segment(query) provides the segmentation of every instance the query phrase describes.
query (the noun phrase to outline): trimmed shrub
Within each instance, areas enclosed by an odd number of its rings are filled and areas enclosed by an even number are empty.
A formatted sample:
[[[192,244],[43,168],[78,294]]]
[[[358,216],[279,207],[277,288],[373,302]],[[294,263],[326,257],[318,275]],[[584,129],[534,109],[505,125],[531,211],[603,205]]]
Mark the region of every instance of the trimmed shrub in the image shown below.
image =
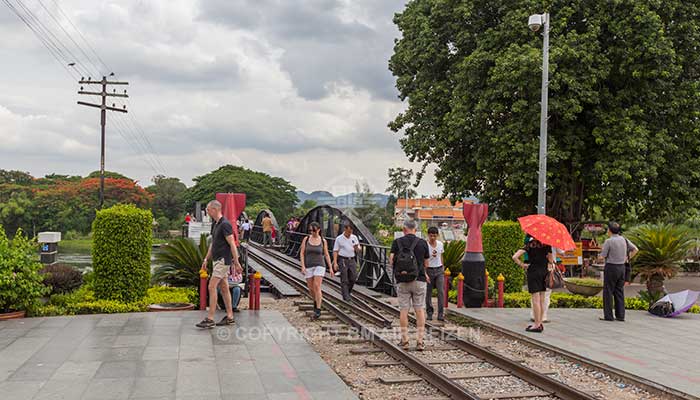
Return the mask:
[[[83,282],[83,273],[70,265],[58,264],[45,266],[41,271],[44,277],[44,284],[51,288],[51,294],[68,293],[80,287]]]
[[[36,259],[36,243],[25,236],[19,228],[11,243],[5,234],[5,230],[0,224],[0,313],[14,311],[31,311],[31,308],[37,305],[37,300],[51,289],[43,285],[43,277],[39,272],[42,266]]]
[[[141,302],[146,307],[151,304],[166,303],[187,303],[198,304],[199,298],[199,294],[197,289],[189,287],[185,288],[178,288],[163,286],[158,287],[153,287],[148,289],[147,295]]]
[[[106,300],[102,299],[88,302],[83,302],[66,305],[66,313],[70,315],[77,314],[105,314],[116,313],[139,312],[144,311],[142,306],[138,303],[125,303],[115,300]]]
[[[486,268],[491,276],[495,279],[501,273],[505,278],[505,285],[504,289],[506,293],[521,292],[525,281],[525,271],[512,261],[512,255],[519,249],[523,247],[524,239],[524,234],[517,222],[507,221],[493,221],[485,223],[482,230],[483,234],[483,247],[486,264]]]
[[[92,227],[93,237],[92,257],[95,277],[94,282],[95,297],[99,300],[117,300],[124,303],[136,302],[146,295],[150,280],[150,258],[152,243],[152,215],[150,210],[139,209],[132,205],[117,205],[108,209],[98,211]],[[109,310],[114,308],[104,303]],[[99,309],[98,305],[92,309]]]

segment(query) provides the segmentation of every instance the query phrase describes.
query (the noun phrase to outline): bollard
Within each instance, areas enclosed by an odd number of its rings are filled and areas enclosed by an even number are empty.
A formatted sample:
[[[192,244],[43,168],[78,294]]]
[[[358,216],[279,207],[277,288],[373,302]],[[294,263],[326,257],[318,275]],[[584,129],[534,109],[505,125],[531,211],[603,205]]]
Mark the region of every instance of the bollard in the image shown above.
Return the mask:
[[[254,278],[254,274],[249,274],[248,282],[249,300],[249,304],[248,309],[250,310],[254,310],[254,299],[255,291]]]
[[[446,268],[444,273],[445,279],[445,289],[444,287],[445,295],[445,301],[444,308],[448,308],[449,302],[449,296],[450,278],[451,274],[450,270]],[[440,288],[437,289],[440,290]]]
[[[497,277],[498,285],[498,308],[503,308],[504,306],[504,283],[505,277],[501,274]]]
[[[458,278],[457,300],[457,307],[459,308],[463,308],[463,295],[464,277],[462,273],[459,273],[457,278]]]
[[[200,288],[199,292],[200,296],[200,307],[199,305],[200,310],[206,310],[208,297],[208,274],[206,270],[202,269],[200,272]]]
[[[489,275],[488,270],[485,270],[485,281],[484,296],[484,300],[483,307],[487,307],[489,306],[488,302],[489,298],[489,286],[488,281]]]
[[[260,296],[261,276],[262,276],[260,272],[256,272],[254,275],[254,288],[255,292],[254,303],[254,310],[259,310],[260,308]]]

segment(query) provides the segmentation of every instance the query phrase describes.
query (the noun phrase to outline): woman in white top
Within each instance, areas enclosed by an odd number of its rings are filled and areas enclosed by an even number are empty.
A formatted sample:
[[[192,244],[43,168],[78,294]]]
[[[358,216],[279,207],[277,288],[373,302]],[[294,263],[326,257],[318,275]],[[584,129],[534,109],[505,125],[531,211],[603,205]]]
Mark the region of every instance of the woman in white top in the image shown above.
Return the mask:
[[[321,291],[322,280],[325,274],[326,266],[332,267],[327,242],[321,235],[320,225],[316,222],[312,222],[309,227],[310,235],[304,238],[302,242],[300,251],[301,271],[305,277],[314,303],[314,319],[319,318],[322,304],[322,289]]]

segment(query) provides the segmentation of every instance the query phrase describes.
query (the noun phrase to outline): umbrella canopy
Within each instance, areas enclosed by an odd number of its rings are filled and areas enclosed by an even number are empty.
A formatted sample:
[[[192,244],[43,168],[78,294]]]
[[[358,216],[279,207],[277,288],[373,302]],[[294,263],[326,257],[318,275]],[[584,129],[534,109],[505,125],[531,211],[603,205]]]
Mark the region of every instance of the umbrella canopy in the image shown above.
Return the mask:
[[[575,249],[576,246],[566,227],[555,219],[542,214],[530,215],[518,218],[520,224],[523,231],[544,244],[552,246],[565,251]]]
[[[674,312],[666,316],[668,317],[673,317],[684,313],[690,309],[695,303],[700,295],[700,292],[696,291],[689,290],[685,290],[677,293],[668,294],[658,301],[660,302],[667,301],[674,305],[673,306]]]

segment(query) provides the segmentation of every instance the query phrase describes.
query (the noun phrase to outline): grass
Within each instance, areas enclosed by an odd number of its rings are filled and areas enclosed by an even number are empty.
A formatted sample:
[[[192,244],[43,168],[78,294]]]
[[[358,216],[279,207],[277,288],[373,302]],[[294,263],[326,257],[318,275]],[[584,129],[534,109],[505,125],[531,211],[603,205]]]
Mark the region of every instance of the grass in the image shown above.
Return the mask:
[[[574,284],[582,286],[599,287],[603,287],[603,283],[601,280],[592,278],[567,278],[566,281],[567,281]]]
[[[59,244],[59,252],[64,253],[69,253],[90,254],[92,247],[92,239],[84,239],[62,240]],[[167,243],[168,239],[159,239],[153,238],[153,244],[162,244]]]

